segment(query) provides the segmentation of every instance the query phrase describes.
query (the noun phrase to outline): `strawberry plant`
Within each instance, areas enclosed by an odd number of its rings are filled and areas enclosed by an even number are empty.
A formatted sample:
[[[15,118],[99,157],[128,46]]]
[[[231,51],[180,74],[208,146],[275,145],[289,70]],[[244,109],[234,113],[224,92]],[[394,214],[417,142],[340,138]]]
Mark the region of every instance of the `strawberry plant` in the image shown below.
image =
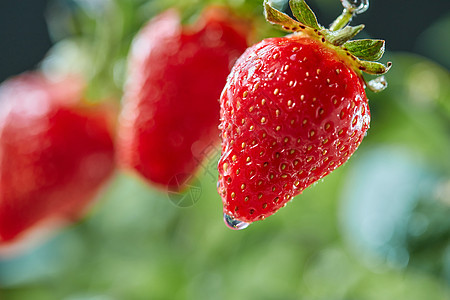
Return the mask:
[[[350,40],[365,27],[347,25],[353,15],[367,10],[367,0],[355,5],[343,0],[344,11],[328,29],[318,24],[315,16],[304,0],[290,0],[289,5],[296,20],[276,9],[266,0],[264,4],[266,19],[292,34],[283,37],[266,39],[249,48],[238,60],[232,70],[220,99],[221,107],[222,154],[219,163],[219,183],[218,190],[222,198],[224,207],[224,219],[231,229],[242,229],[252,222],[266,218],[274,213],[306,188],[319,180],[347,161],[359,146],[369,127],[370,115],[365,87],[377,92],[387,87],[383,76],[367,82],[362,74],[383,75],[390,67],[390,63],[386,66],[375,61],[382,57],[384,50],[384,40]]]

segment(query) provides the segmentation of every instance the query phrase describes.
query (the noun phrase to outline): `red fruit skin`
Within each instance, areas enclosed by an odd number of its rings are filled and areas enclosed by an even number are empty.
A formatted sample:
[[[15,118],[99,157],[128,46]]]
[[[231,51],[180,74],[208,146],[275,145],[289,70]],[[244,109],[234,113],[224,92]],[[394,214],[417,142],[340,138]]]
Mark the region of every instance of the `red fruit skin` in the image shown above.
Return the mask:
[[[223,10],[212,9],[205,11],[197,23],[190,27],[182,27],[177,13],[172,10],[163,13],[152,20],[142,29],[134,41],[129,60],[129,74],[125,90],[124,102],[119,124],[118,151],[118,160],[121,166],[135,170],[152,183],[175,190],[181,187],[172,179],[176,176],[183,182],[195,171],[205,155],[204,150],[219,141],[219,98],[229,72],[236,59],[243,53],[247,46],[246,34]]]
[[[363,82],[351,67],[348,60],[325,46],[322,42],[297,35],[287,37],[267,39],[251,47],[239,58],[230,75],[221,96],[222,155],[219,162],[219,192],[223,198],[224,213],[238,220],[249,223],[271,215],[310,185],[328,174],[347,160],[357,148],[369,127],[370,114]]]
[[[114,168],[114,153],[113,142],[108,123],[102,111],[74,106],[80,99],[81,86],[79,81],[74,78],[56,82],[52,82],[37,73],[21,75],[3,83],[0,89],[0,246],[19,240],[30,230],[45,222],[58,220],[62,222],[72,221],[81,217],[101,186],[112,173]]]

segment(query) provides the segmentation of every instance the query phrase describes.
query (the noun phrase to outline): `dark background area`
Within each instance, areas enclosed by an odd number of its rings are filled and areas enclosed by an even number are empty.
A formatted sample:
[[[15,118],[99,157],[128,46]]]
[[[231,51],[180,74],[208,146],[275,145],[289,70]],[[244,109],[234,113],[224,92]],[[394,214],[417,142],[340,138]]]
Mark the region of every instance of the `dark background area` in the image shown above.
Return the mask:
[[[45,14],[46,6],[48,1],[44,0],[25,0],[21,1],[9,0],[0,0],[0,82],[8,77],[32,68],[40,61],[51,46],[51,42],[45,20]]]
[[[11,76],[33,68],[41,60],[52,44],[45,21],[45,14],[48,0],[0,0],[0,82]],[[432,51],[427,51],[425,47],[417,46],[417,40],[421,33],[438,19],[450,12],[450,1],[446,0],[425,1],[421,0],[403,0],[397,1],[380,0],[371,2],[369,10],[356,18],[354,22],[366,24],[367,31],[374,37],[386,39],[388,51],[406,51],[418,53],[433,59],[447,67],[446,62],[440,61],[440,57],[432,57]],[[336,9],[321,10],[315,1],[309,0],[309,5],[313,8],[322,24],[328,24],[337,16],[331,13],[339,11],[341,3],[335,1]],[[448,35],[441,38],[449,40]]]

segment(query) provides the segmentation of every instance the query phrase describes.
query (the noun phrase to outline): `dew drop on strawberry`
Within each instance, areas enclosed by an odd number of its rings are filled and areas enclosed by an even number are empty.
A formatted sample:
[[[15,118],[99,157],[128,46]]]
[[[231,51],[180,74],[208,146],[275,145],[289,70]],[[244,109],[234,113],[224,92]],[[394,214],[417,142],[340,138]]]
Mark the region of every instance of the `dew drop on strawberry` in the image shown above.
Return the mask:
[[[230,229],[235,230],[241,230],[246,228],[252,223],[248,223],[235,219],[232,217],[224,213],[224,221],[225,223]]]

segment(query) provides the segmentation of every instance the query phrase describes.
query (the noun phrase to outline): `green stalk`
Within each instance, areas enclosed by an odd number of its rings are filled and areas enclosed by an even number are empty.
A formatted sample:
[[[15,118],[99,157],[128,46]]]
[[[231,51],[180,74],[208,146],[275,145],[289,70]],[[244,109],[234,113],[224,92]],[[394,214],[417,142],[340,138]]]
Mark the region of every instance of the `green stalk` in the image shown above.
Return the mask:
[[[343,28],[344,27],[350,22],[355,13],[355,9],[353,8],[344,8],[343,12],[342,13],[331,25],[329,29],[331,31],[336,31]]]

